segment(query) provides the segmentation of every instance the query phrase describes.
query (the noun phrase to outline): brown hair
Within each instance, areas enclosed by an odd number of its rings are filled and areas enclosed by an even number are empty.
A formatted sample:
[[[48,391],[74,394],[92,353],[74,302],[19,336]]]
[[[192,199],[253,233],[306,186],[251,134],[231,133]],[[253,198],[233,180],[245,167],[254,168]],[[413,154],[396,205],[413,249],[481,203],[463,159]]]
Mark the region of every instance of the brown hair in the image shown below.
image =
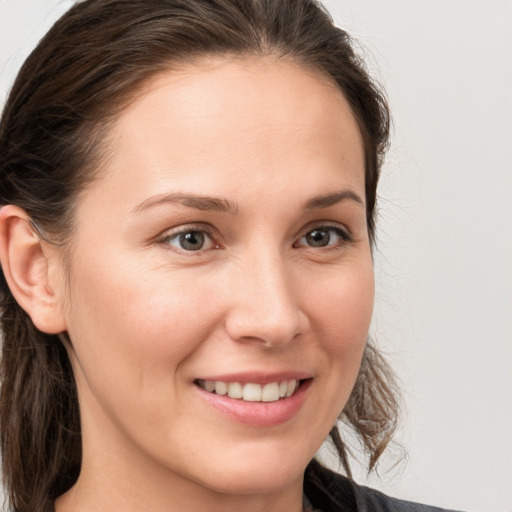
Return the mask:
[[[73,205],[79,192],[94,178],[101,159],[107,149],[101,145],[110,123],[150,77],[179,63],[210,55],[273,55],[290,58],[329,77],[344,93],[360,126],[365,148],[365,180],[368,230],[373,244],[377,181],[389,134],[389,112],[384,98],[370,78],[347,33],[334,26],[328,12],[315,0],[86,0],[78,3],[53,26],[21,68],[5,106],[0,127],[0,205],[15,204],[24,209],[42,232],[64,246],[73,230]],[[54,500],[71,487],[79,475],[81,460],[81,437],[77,392],[67,353],[59,337],[39,332],[13,297],[1,273],[0,282],[3,349],[1,366],[0,429],[4,484],[13,512],[52,511]],[[375,348],[368,343],[355,387],[340,418],[358,433],[372,469],[394,432],[398,412],[396,392],[391,372]],[[336,425],[330,434],[346,472],[350,475],[347,450]]]

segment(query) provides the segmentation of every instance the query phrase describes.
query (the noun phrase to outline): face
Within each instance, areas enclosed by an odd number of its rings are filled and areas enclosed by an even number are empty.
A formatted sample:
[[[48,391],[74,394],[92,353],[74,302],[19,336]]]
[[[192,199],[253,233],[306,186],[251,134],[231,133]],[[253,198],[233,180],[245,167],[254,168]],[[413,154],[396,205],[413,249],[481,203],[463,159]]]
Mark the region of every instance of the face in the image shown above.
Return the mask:
[[[219,61],[165,73],[153,80],[116,122],[109,140],[111,152],[98,180],[80,196],[76,211],[76,229],[68,262],[64,314],[72,345],[70,352],[77,380],[83,425],[84,463],[81,479],[89,473],[148,486],[164,481],[222,493],[245,494],[271,492],[301,483],[303,470],[328,434],[349,395],[357,375],[369,327],[373,301],[373,271],[365,214],[363,145],[357,124],[343,95],[325,79],[292,63],[270,59]]]

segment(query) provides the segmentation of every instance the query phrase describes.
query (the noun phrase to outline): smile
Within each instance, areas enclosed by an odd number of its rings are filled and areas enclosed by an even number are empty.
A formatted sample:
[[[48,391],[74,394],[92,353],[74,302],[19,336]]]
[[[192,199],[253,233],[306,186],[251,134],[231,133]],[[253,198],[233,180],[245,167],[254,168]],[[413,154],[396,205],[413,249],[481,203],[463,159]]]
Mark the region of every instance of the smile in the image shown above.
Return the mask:
[[[205,380],[197,380],[196,384],[203,389],[213,394],[222,395],[226,395],[230,398],[237,399],[248,402],[274,402],[282,399],[291,397],[298,389],[300,382],[296,379],[287,380],[272,382],[262,385],[255,383],[249,383],[243,384],[239,382],[229,382]]]

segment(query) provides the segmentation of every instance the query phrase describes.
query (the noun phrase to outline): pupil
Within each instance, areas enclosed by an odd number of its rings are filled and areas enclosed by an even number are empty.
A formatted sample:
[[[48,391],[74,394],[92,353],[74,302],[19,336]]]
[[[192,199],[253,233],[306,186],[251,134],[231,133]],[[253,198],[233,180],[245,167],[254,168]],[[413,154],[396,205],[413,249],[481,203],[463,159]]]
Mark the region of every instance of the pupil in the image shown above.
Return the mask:
[[[330,239],[329,233],[324,230],[312,230],[306,237],[309,244],[316,247],[321,247],[325,246],[329,243]]]
[[[183,249],[190,250],[197,250],[201,249],[204,244],[204,233],[192,231],[185,234],[180,237],[180,243]]]

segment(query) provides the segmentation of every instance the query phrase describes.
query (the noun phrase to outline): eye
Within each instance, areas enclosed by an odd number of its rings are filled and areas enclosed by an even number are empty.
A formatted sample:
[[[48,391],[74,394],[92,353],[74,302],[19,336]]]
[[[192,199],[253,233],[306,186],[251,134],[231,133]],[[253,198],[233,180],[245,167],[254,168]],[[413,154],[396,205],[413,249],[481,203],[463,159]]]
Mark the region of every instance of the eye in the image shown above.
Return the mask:
[[[206,232],[202,230],[187,229],[170,235],[165,236],[162,242],[172,246],[181,251],[191,252],[215,248],[216,245],[211,236]]]
[[[303,236],[299,240],[296,244],[298,246],[303,246],[315,248],[334,247],[343,245],[345,242],[350,241],[350,236],[345,231],[338,227],[328,226],[321,226],[309,231]]]

